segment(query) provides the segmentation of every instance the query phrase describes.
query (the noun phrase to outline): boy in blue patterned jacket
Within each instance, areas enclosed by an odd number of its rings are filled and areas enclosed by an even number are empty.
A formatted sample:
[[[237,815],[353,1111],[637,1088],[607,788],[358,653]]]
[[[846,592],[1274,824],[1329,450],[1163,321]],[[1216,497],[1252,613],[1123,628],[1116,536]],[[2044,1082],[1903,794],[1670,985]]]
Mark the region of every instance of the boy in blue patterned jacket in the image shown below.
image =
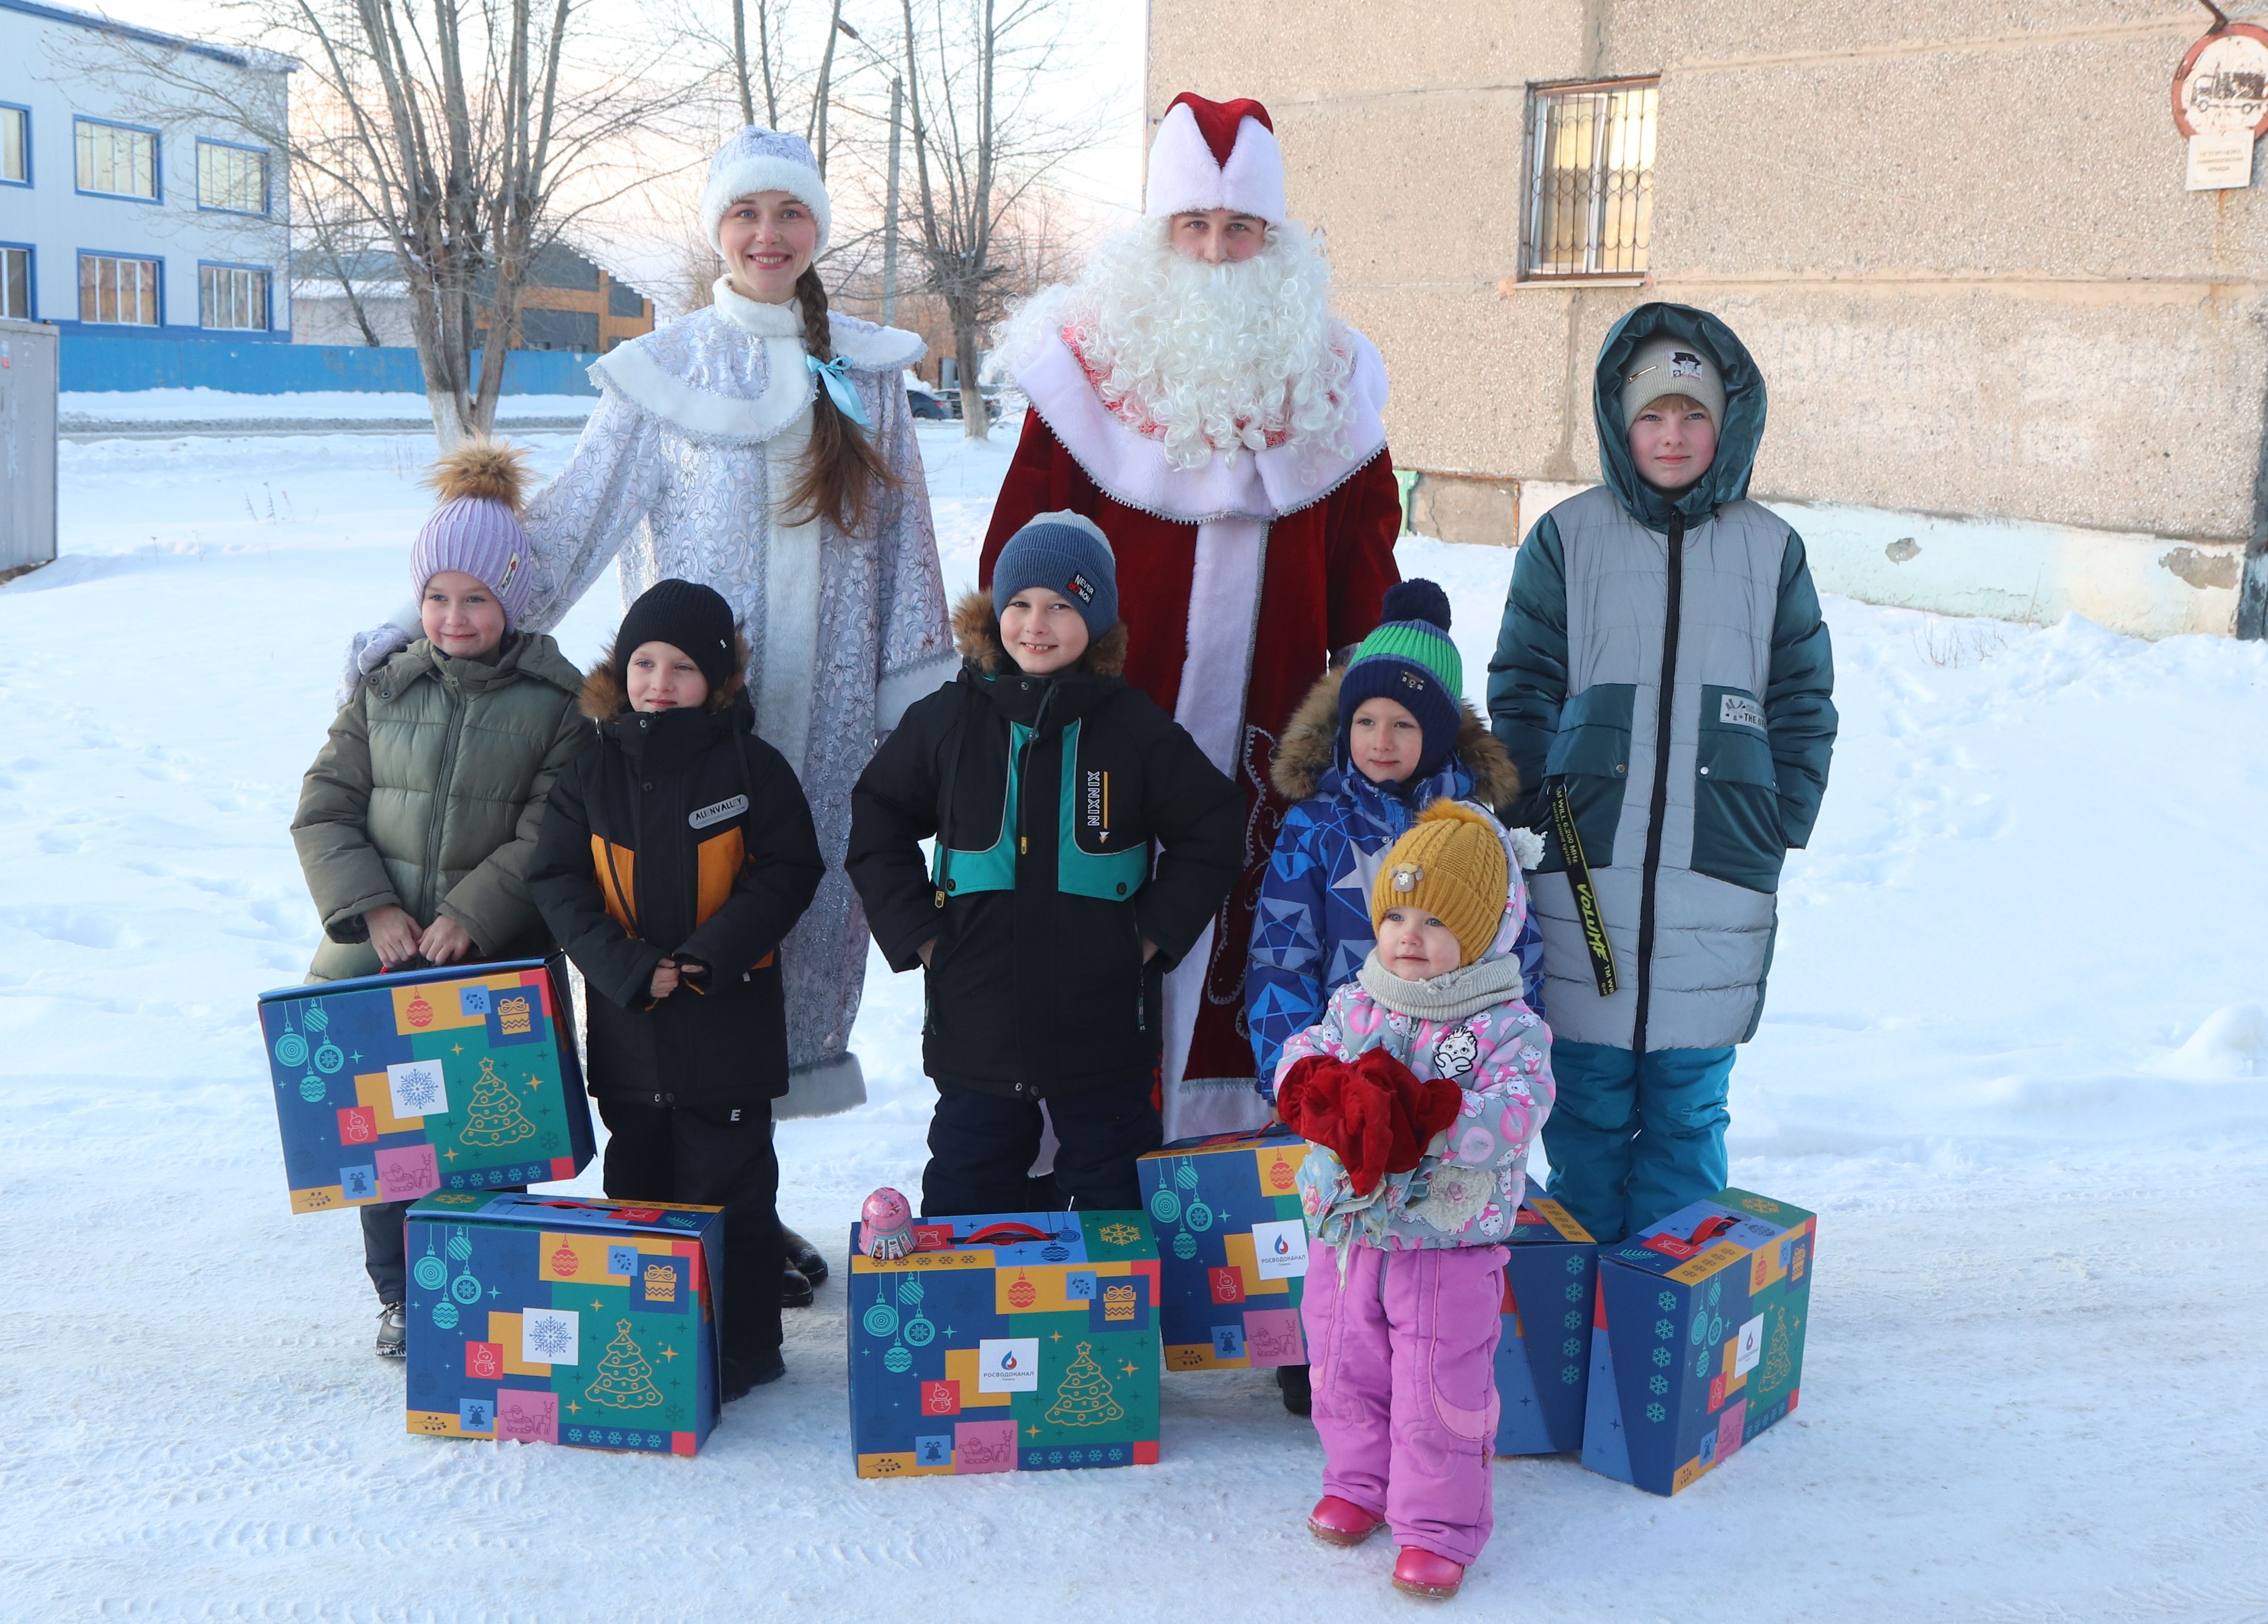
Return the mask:
[[[1354,978],[1376,943],[1369,911],[1372,887],[1388,849],[1439,798],[1476,802],[1491,812],[1515,800],[1521,786],[1509,756],[1462,694],[1462,659],[1448,634],[1452,616],[1447,596],[1437,584],[1415,578],[1388,589],[1380,625],[1362,642],[1349,665],[1318,680],[1286,729],[1271,768],[1276,788],[1292,804],[1277,839],[1261,893],[1246,979],[1246,1005],[1260,1091],[1270,1099],[1283,1044],[1321,1021],[1332,994]],[[1542,939],[1531,919],[1517,942],[1528,1006],[1542,1013]],[[1287,1409],[1309,1414],[1307,1367],[1285,1366],[1278,1373]]]

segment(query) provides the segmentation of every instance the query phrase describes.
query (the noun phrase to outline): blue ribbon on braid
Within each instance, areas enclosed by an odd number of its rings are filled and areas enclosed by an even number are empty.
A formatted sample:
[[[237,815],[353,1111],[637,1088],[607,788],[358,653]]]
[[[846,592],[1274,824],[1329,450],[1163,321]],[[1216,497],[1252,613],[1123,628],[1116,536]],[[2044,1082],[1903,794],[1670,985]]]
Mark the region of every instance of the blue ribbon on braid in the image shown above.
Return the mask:
[[[849,381],[847,360],[840,356],[825,364],[806,352],[806,359],[808,369],[824,386],[835,407],[862,430],[871,430],[871,425],[859,401],[857,393]]]

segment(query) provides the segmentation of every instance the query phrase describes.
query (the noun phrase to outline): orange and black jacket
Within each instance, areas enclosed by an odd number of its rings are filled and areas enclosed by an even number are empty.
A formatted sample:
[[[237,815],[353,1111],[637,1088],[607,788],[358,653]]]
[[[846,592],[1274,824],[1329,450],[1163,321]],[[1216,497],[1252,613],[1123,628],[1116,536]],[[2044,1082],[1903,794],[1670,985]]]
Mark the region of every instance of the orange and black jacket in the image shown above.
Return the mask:
[[[747,1106],[786,1093],[788,1068],[779,945],[811,902],[824,870],[807,802],[786,760],[754,733],[751,709],[736,682],[713,708],[654,713],[629,711],[606,665],[585,687],[584,708],[598,723],[598,745],[574,760],[552,786],[528,884],[547,923],[588,982],[588,1070],[593,1094],[666,1106]],[[663,957],[675,958],[688,972],[677,990],[657,1003],[650,996],[652,975]]]

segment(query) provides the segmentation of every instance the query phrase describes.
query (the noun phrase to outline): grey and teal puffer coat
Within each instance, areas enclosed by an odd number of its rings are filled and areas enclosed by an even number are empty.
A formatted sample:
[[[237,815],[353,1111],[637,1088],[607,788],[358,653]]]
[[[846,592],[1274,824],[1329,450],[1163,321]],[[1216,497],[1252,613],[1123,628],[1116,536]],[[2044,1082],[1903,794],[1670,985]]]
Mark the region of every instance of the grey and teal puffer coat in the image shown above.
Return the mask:
[[[327,937],[310,967],[310,980],[330,981],[378,973],[364,915],[384,903],[401,907],[423,927],[446,913],[464,928],[484,959],[545,952],[549,941],[526,880],[551,782],[594,738],[576,706],[584,679],[548,636],[523,632],[510,638],[494,665],[450,658],[420,638],[368,675],[334,721],[327,743],[306,775],[291,834]]]
[[[1608,334],[1596,367],[1594,400],[1605,483],[1557,506],[1535,523],[1519,552],[1487,691],[1493,727],[1531,792],[1513,817],[1547,834],[1547,854],[1532,891],[1545,944],[1546,1000],[1556,1040],[1643,1050],[1724,1047],[1748,1040],[1759,1019],[1776,929],[1775,893],[1786,852],[1808,841],[1823,795],[1837,727],[1830,642],[1799,536],[1745,492],[1766,419],[1766,386],[1754,361],[1724,322],[1693,307],[1654,302],[1637,307]],[[1638,478],[1619,406],[1622,375],[1637,348],[1659,335],[1696,342],[1718,360],[1727,393],[1715,461],[1698,482],[1673,500]],[[1599,994],[1547,797],[1564,786],[1602,907],[1618,981],[1611,996]]]

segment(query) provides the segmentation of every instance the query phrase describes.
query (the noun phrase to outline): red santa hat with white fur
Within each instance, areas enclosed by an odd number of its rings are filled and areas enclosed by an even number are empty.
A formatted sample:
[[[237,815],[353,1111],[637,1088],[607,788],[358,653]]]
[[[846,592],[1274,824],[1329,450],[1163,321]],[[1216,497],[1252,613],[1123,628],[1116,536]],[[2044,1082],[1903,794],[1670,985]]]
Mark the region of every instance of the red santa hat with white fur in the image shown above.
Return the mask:
[[[1144,213],[1152,218],[1223,208],[1276,224],[1287,219],[1282,153],[1263,105],[1248,98],[1218,103],[1186,92],[1175,97],[1160,122],[1150,152]]]

